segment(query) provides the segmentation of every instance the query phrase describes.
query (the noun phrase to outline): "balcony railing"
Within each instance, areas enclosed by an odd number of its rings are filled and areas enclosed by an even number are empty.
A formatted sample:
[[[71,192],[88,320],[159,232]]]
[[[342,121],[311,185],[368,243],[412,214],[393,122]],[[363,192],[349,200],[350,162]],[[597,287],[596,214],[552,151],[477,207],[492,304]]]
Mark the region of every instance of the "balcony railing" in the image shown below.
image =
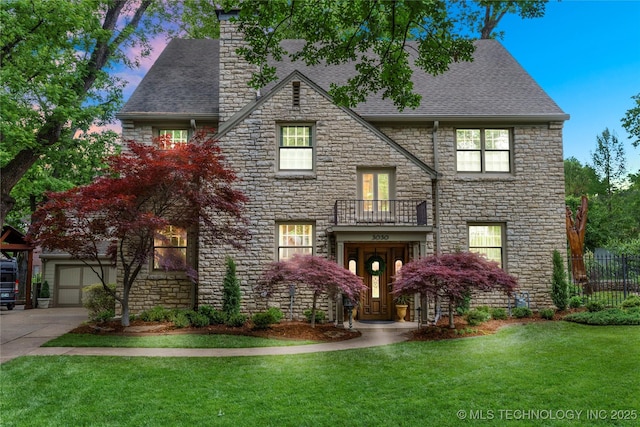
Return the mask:
[[[427,201],[405,200],[336,200],[334,207],[334,225],[406,225],[427,226]]]

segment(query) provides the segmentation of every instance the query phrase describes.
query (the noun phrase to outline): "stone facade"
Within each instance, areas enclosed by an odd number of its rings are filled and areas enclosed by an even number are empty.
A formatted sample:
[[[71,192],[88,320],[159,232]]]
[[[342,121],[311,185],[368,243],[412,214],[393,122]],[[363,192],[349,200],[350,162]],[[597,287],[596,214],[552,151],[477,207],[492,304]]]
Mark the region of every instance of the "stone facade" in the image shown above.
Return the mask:
[[[189,241],[193,265],[198,266],[199,282],[197,293],[184,274],[143,271],[131,294],[131,311],[135,312],[161,304],[170,307],[187,307],[199,304],[222,305],[222,284],[225,273],[225,256],[235,259],[243,297],[242,306],[247,315],[274,305],[298,319],[311,304],[311,294],[297,288],[293,301],[287,289],[267,300],[253,291],[266,266],[278,258],[277,225],[285,223],[313,224],[313,250],[316,255],[334,257],[338,263],[346,266],[346,246],[359,243],[371,245],[376,236],[384,236],[387,244],[395,242],[406,244],[409,249],[407,258],[469,249],[468,226],[475,224],[497,224],[504,228],[503,267],[519,279],[521,291],[528,292],[533,310],[550,306],[549,284],[552,273],[552,251],[564,247],[564,183],[562,149],[562,122],[511,120],[487,123],[451,120],[440,123],[436,120],[416,120],[399,123],[369,123],[349,110],[335,106],[325,92],[302,75],[291,74],[262,98],[245,84],[254,68],[236,57],[235,51],[242,43],[231,24],[222,21],[220,48],[220,144],[229,165],[238,175],[238,186],[249,198],[246,208],[251,238],[243,251],[222,244],[210,246],[206,228],[199,230],[200,237]],[[356,225],[340,228],[334,224],[335,200],[354,200],[362,197],[358,191],[358,172],[365,168],[391,170],[395,177],[394,199],[427,201],[427,226],[402,228],[391,225]],[[456,171],[456,131],[458,127],[510,129],[511,135],[511,172],[500,174],[464,174]],[[314,168],[308,172],[284,172],[278,170],[278,139],[280,126],[297,124],[313,126]],[[150,140],[155,128],[189,124],[146,119],[123,121],[123,139]],[[473,304],[507,307],[506,296],[495,294],[475,296]],[[324,298],[319,308],[328,312],[330,318],[341,318],[341,303]],[[412,304],[411,319],[416,319],[416,304]],[[292,103],[294,86],[299,95]]]

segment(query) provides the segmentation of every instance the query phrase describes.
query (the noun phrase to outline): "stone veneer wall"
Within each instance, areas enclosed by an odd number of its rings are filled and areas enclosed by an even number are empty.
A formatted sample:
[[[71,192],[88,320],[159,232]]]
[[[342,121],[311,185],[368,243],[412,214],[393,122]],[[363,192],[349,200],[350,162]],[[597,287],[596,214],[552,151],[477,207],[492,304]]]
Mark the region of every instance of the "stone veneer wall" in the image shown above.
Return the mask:
[[[440,185],[440,204],[441,216],[440,225],[442,252],[448,252],[468,248],[468,223],[501,223],[506,226],[506,264],[504,268],[519,279],[520,291],[528,291],[533,309],[551,306],[550,283],[552,272],[552,253],[554,249],[563,250],[566,244],[565,230],[564,181],[562,146],[562,122],[537,125],[521,125],[513,127],[514,132],[513,173],[499,176],[457,174],[455,164],[454,127],[441,127],[438,136],[440,151],[440,171],[443,175]],[[473,300],[474,305],[491,305],[506,306],[506,298],[501,295],[483,294]]]
[[[431,182],[428,174],[398,152],[368,128],[336,106],[312,88],[300,82],[300,107],[292,107],[292,85],[285,85],[280,92],[267,100],[237,126],[221,138],[221,146],[233,169],[237,171],[240,186],[249,198],[247,211],[250,222],[251,239],[245,251],[238,251],[228,247],[201,245],[199,261],[200,284],[199,303],[217,306],[221,305],[224,257],[229,254],[235,259],[243,295],[243,307],[246,313],[264,309],[267,304],[278,306],[287,314],[290,300],[288,289],[267,301],[254,293],[253,289],[265,267],[277,258],[276,225],[281,222],[315,223],[315,253],[324,256],[330,255],[330,240],[326,230],[332,223],[334,202],[339,199],[357,199],[357,167],[396,168],[396,198],[401,199],[418,199],[431,201]],[[307,123],[315,125],[316,167],[314,173],[278,173],[276,169],[278,125]],[[297,290],[294,308],[294,317],[301,317],[303,310],[311,306],[311,295]],[[321,309],[329,310],[329,303],[326,298],[321,301]],[[204,239],[207,230],[201,230]]]

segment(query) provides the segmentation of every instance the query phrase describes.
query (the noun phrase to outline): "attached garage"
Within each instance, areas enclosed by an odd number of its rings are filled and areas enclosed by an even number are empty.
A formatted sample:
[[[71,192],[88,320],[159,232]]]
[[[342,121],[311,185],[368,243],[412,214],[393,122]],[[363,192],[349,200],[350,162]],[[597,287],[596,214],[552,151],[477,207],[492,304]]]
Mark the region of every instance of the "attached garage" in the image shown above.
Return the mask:
[[[90,267],[77,260],[73,259],[68,254],[54,253],[49,253],[40,255],[43,262],[43,280],[46,280],[50,284],[53,301],[52,306],[67,307],[82,306],[82,288],[89,285],[100,283],[98,276]],[[116,283],[116,269],[113,267],[107,267],[106,276],[108,283]],[[99,272],[99,267],[95,265],[94,269]],[[109,265],[106,260],[105,265]]]
[[[56,272],[54,304],[57,306],[82,306],[82,287],[101,282],[98,276],[89,266],[60,265],[56,265]],[[115,270],[110,268],[107,273],[108,283],[115,283]]]

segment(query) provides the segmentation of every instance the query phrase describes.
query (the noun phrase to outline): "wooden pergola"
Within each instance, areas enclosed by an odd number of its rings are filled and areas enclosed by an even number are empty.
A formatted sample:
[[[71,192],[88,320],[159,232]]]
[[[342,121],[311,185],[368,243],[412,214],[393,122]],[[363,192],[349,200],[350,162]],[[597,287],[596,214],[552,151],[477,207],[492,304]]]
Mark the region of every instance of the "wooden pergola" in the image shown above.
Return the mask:
[[[2,234],[0,238],[0,251],[8,257],[8,252],[27,252],[27,269],[25,289],[25,309],[32,309],[33,307],[31,295],[33,263],[33,253],[34,247],[26,242],[24,235],[11,226],[5,225],[2,230]]]

